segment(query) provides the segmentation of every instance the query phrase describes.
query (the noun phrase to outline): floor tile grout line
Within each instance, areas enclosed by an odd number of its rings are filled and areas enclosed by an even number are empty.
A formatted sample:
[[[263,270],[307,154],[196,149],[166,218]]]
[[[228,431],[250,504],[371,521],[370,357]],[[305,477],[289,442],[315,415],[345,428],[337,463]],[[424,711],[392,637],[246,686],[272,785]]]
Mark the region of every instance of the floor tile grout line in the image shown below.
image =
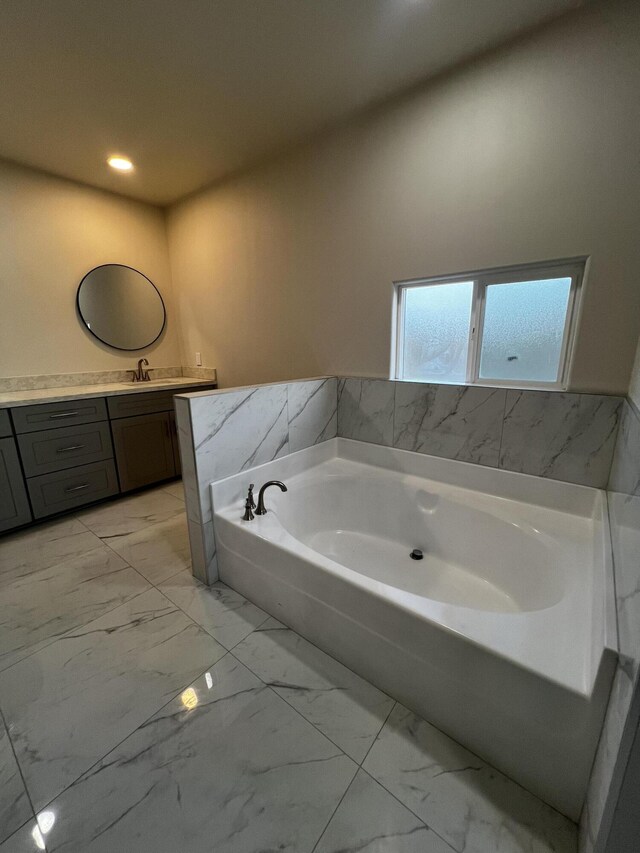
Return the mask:
[[[351,788],[359,772],[360,768],[358,767],[346,788],[335,808],[331,813],[327,822],[323,828],[314,845],[311,849],[311,853],[315,853],[316,850],[338,810],[342,804],[347,794]]]
[[[357,672],[310,640],[299,632],[282,622],[284,629],[290,631],[297,636],[329,658],[343,668],[349,672],[359,680],[365,683],[393,702],[397,703],[396,699],[384,690]],[[258,608],[259,606],[249,599],[244,599]],[[273,618],[280,622],[279,618],[268,614]],[[247,635],[241,642],[250,635]],[[232,590],[240,595],[236,590]],[[233,589],[233,587],[228,588]]]
[[[102,540],[100,540],[105,547],[122,559],[125,564],[134,571],[162,596],[175,610],[175,612],[180,612],[188,618],[191,623],[201,630],[217,643],[223,651],[223,655],[210,665],[198,675],[188,681],[187,687],[203,675],[211,668],[231,652],[182,609],[169,598],[154,584],[146,578],[136,568],[132,566],[107,543]],[[48,643],[0,672],[6,671],[27,658],[43,650],[65,636],[72,631],[76,631],[107,615],[122,606],[149,592],[151,589],[145,589],[116,606],[105,611],[84,623],[75,626],[55,637]],[[114,749],[115,749],[129,737],[139,728],[161,710],[168,704],[176,699],[186,688],[183,685],[168,701],[158,708],[147,718],[126,735],[123,739],[98,758],[90,767],[85,770],[52,799],[42,808],[46,808],[49,805],[84,775],[93,767],[102,760]],[[36,815],[30,792],[25,781],[19,761],[1,709],[0,707],[0,719],[4,724],[15,761],[35,819]],[[86,527],[80,519],[76,519],[82,524]],[[270,617],[267,615],[264,621]]]
[[[376,733],[374,738],[372,742],[365,755],[360,763],[360,767],[363,767],[365,761],[378,740],[379,736],[386,725],[390,717],[398,703],[393,697],[389,697],[393,699],[393,703],[382,724]]]
[[[270,683],[266,681],[246,663],[239,658],[231,651],[228,653],[237,661],[256,677],[276,696],[291,708],[300,717],[340,751],[344,755],[348,758],[359,768],[361,765],[330,737],[323,731],[312,721],[307,717],[287,699],[279,693]],[[242,642],[241,640],[234,648]]]
[[[64,638],[71,632],[85,627],[91,623],[107,615],[122,606],[129,603],[150,590],[146,589],[133,595],[119,603],[103,611],[89,619],[88,621],[79,623],[69,628],[60,634],[55,635],[29,653],[5,667],[0,667],[0,676],[5,672],[27,660],[42,651],[48,648],[56,642]],[[137,571],[132,567],[125,561],[127,567]],[[169,600],[172,605],[177,608],[178,607]]]
[[[23,826],[27,824],[32,819],[37,820],[36,813],[32,799],[24,777],[22,769],[16,753],[15,748],[2,710],[0,707],[0,724],[4,727],[12,754],[18,770],[29,805],[31,809],[32,817],[26,821],[6,838],[9,838]]]
[[[179,570],[174,574],[159,582],[154,582],[144,576],[140,571],[125,560],[128,566],[135,571],[173,606],[182,613],[195,625],[203,631],[223,648],[228,653],[247,637],[244,637],[236,643],[230,649],[226,646],[208,630],[196,620],[182,607],[171,599],[160,587],[157,583],[168,583],[171,579],[176,577],[186,571],[189,572],[189,566]],[[248,636],[270,618],[270,614],[266,614],[264,619],[245,636]],[[243,598],[245,602],[253,605],[258,609],[257,605],[242,596],[234,590],[231,590],[237,595]],[[116,555],[121,556],[108,543],[104,542],[105,546],[109,548]],[[189,574],[199,583],[202,583],[193,574]],[[211,588],[203,584],[201,585],[207,590]]]
[[[415,810],[405,803],[379,779],[374,776],[361,765],[360,769],[367,777],[377,784],[401,806],[409,812],[431,832],[435,835],[454,853],[461,853],[448,841],[419,815],[417,814]]]
[[[0,847],[7,842],[16,836],[20,832],[28,827],[29,823],[33,821],[39,827],[38,821],[35,815],[23,823],[19,826],[8,836],[0,842]],[[48,848],[46,847],[46,843],[45,839],[41,836],[40,843],[45,842],[45,848],[39,849],[39,853],[48,853]]]
[[[363,769],[364,769],[362,765],[368,756],[379,737],[379,736],[396,706],[399,706],[404,708],[419,719],[426,723],[437,731],[442,735],[452,741],[457,746],[472,754],[475,758],[482,762],[484,766],[498,773],[506,779],[507,779],[509,783],[517,786],[529,796],[540,802],[546,807],[550,809],[575,826],[575,822],[562,813],[557,809],[535,794],[513,779],[498,768],[491,764],[479,755],[471,750],[440,728],[415,712],[412,709],[408,708],[400,702],[367,679],[357,673],[313,643],[302,635],[285,625],[285,628],[298,636],[331,659],[346,669],[358,678],[377,690],[377,691],[391,699],[393,703],[391,708],[384,722],[378,731],[361,764],[357,765]],[[339,749],[344,752],[344,750],[340,747],[330,738],[309,720],[283,697],[280,697],[288,704],[299,714],[325,737]],[[246,666],[255,675],[262,680],[252,669],[241,661],[239,662]],[[419,820],[423,820],[416,813],[409,809]],[[236,660],[241,660],[235,655],[233,655]],[[380,781],[379,783],[387,790],[388,790]],[[393,797],[392,791],[388,791]],[[248,635],[243,639],[247,639]],[[347,755],[346,751],[344,755]],[[350,758],[352,756],[346,756]],[[399,799],[398,802],[402,802]],[[241,644],[239,643],[235,645]],[[276,695],[280,695],[276,693]]]
[[[183,686],[163,704],[155,710],[117,743],[111,747],[80,774],[42,807],[41,811],[49,807],[68,790],[72,787],[110,754],[117,749],[127,740],[132,736],[165,708],[177,699],[184,691],[188,687],[206,674],[211,669],[219,663],[231,653],[226,650],[223,655],[191,679],[186,686]]]
[[[347,793],[357,775],[358,770],[362,769],[365,774],[380,786],[401,805],[410,812],[415,815],[416,819],[418,820],[437,836],[449,847],[451,847],[450,843],[431,828],[425,821],[403,802],[379,780],[374,777],[363,767],[364,763],[375,745],[381,733],[388,721],[394,709],[398,704],[396,700],[389,696],[388,698],[392,699],[393,703],[385,719],[375,735],[371,744],[361,762],[357,762],[350,756],[324,732],[320,729],[285,698],[275,691],[273,687],[262,679],[253,669],[238,658],[231,652],[253,633],[258,631],[259,628],[270,618],[270,614],[265,611],[265,618],[249,632],[246,636],[242,638],[230,648],[225,647],[223,643],[218,640],[205,628],[192,617],[179,605],[174,602],[159,588],[158,583],[166,583],[173,578],[185,571],[188,571],[188,567],[179,570],[172,575],[162,581],[154,582],[145,577],[140,571],[133,566],[126,560],[106,542],[86,526],[82,520],[76,517],[84,527],[92,533],[112,552],[122,559],[123,563],[134,570],[149,586],[156,589],[176,610],[181,612],[196,626],[214,639],[225,653],[198,676],[188,683],[192,683],[203,675],[209,669],[214,666],[230,654],[239,664],[245,667],[257,678],[259,682],[269,688],[272,693],[280,699],[306,722],[319,732],[324,738],[335,746],[341,754],[346,755],[358,768],[343,795],[340,801],[334,810],[313,849],[316,849],[328,826]],[[108,750],[72,782],[67,786],[49,802],[52,802],[60,796],[83,776],[87,773],[108,755],[130,737],[141,727],[165,707],[176,699],[183,690],[180,690],[165,703],[157,709],[145,720],[137,726],[130,732],[119,742]],[[388,695],[375,685],[352,670],[344,664],[325,652],[313,643],[301,635],[287,627],[288,630],[300,637],[323,654],[337,663],[358,678],[374,688],[387,697]],[[23,777],[21,768],[16,755],[13,743],[9,735],[9,740],[24,787],[24,788],[35,819],[35,811],[28,788]],[[104,615],[133,600],[148,591],[150,589],[146,589],[112,608],[110,608],[99,616],[94,617],[84,624],[89,624]],[[44,649],[71,631],[76,630],[81,626],[75,626],[52,640],[21,660],[23,660]],[[229,587],[233,592],[245,601],[251,604],[255,604],[251,600],[246,598],[236,591]],[[147,525],[147,529],[153,526],[163,522],[154,522],[151,524]],[[519,784],[509,777],[505,777],[513,784]],[[522,789],[531,796],[536,797],[529,790]],[[557,810],[545,803],[546,806],[557,812]],[[488,764],[485,761],[478,756],[483,763]],[[460,744],[463,749],[467,749],[464,745]],[[28,821],[21,825],[26,826]],[[8,735],[8,729],[5,724],[5,726]],[[16,664],[22,662],[17,660]],[[434,726],[440,732],[441,730]],[[17,831],[22,827],[18,827]],[[519,785],[520,789],[523,786]]]
[[[503,777],[511,785],[516,786],[527,795],[553,812],[572,825],[577,828],[578,824],[569,818],[553,806],[509,776],[501,770],[490,763],[481,756],[474,752],[440,728],[408,707],[395,699],[395,705],[403,708],[415,717],[435,730],[444,737],[451,741],[458,747],[464,750],[482,763],[484,767]],[[398,799],[382,782],[374,777],[363,767],[362,769],[383,787],[393,796]],[[409,807],[405,805],[413,813],[421,820],[424,820]]]

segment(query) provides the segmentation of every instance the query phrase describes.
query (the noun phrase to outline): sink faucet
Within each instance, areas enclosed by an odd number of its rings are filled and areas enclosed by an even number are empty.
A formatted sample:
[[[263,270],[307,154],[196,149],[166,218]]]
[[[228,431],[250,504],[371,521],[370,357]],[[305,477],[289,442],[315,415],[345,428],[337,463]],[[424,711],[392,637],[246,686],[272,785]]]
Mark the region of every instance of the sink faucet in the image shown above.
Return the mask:
[[[132,375],[132,382],[141,381],[150,381],[149,369],[144,369],[143,365],[148,367],[149,363],[146,358],[141,358],[137,364],[137,369],[134,371],[129,371]]]
[[[255,512],[256,515],[263,515],[267,513],[267,510],[264,503],[264,491],[271,486],[278,486],[282,492],[286,492],[287,488],[285,484],[280,481],[272,480],[264,484],[260,489],[258,497],[258,503]]]

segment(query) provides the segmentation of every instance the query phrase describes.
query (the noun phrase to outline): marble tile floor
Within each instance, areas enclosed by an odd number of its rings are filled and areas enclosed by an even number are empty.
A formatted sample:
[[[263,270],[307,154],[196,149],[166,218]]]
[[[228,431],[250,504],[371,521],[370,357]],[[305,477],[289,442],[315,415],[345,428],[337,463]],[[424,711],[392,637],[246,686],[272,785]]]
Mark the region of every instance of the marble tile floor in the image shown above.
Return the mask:
[[[228,853],[495,853],[576,853],[576,829],[568,820],[222,583],[207,589],[190,575],[181,485],[174,483],[0,539],[0,853],[172,853],[176,851]]]

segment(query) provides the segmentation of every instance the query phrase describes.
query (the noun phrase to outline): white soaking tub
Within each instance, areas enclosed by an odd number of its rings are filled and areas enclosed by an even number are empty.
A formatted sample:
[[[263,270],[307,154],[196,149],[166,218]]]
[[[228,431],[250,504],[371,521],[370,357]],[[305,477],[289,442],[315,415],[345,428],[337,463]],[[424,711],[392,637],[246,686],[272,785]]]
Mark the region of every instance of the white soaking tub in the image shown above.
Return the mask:
[[[220,577],[223,581],[478,754],[573,819],[578,818],[604,714],[616,658],[615,617],[610,546],[605,493],[585,487],[343,439],[334,439],[211,484]],[[273,479],[283,480],[289,488],[285,494],[274,487],[266,491],[267,514],[247,523],[241,519],[248,485]],[[411,550],[422,549],[423,560],[410,559]]]

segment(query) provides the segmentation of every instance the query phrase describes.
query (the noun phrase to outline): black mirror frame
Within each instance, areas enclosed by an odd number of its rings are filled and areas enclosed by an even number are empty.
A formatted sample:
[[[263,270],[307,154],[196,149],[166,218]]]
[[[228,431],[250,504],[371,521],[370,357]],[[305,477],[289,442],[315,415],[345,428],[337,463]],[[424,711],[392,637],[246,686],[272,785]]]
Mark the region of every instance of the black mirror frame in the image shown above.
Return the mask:
[[[162,296],[157,286],[145,275],[138,270],[128,265],[117,263],[105,263],[97,266],[88,271],[81,280],[76,291],[76,308],[77,314],[84,328],[95,338],[111,348],[121,351],[133,352],[140,351],[147,348],[157,341],[163,333],[166,326],[167,318],[166,306]],[[119,347],[105,340],[95,333],[88,325],[84,317],[80,308],[80,292],[83,284],[90,274],[99,269],[115,266],[130,270],[137,273],[147,280],[157,293],[163,308],[163,320],[161,328],[155,338],[141,347]]]

